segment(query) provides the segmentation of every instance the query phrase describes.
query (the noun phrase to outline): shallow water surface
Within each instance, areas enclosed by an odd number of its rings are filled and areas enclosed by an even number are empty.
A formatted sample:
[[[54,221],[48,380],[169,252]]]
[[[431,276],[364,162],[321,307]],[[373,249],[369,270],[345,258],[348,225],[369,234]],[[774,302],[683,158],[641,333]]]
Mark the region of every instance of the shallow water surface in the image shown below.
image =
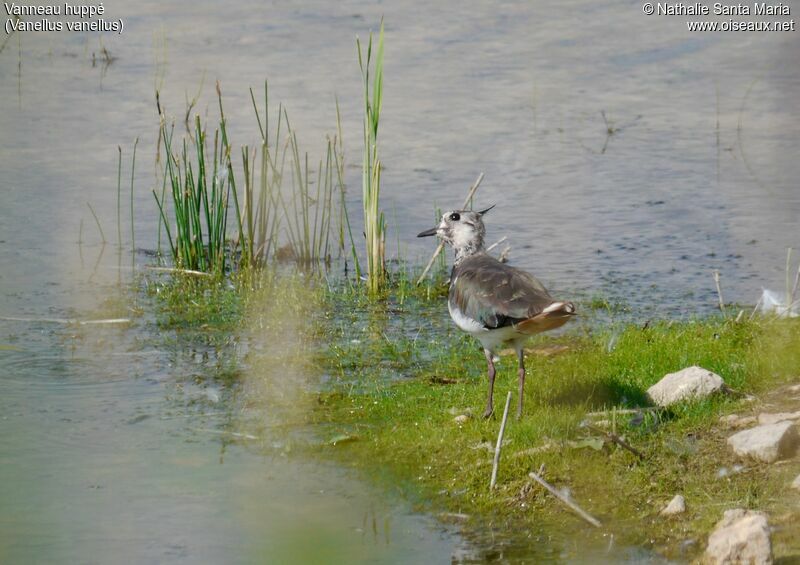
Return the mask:
[[[213,347],[188,349],[164,333],[161,344],[155,340],[155,326],[141,319],[121,327],[90,327],[41,322],[3,321],[3,393],[0,403],[4,432],[0,438],[0,482],[3,486],[0,516],[0,552],[3,562],[108,562],[110,557],[115,562],[341,562],[449,559],[452,551],[466,546],[453,534],[427,517],[412,514],[407,504],[380,494],[343,470],[330,465],[290,457],[281,446],[281,436],[253,435],[241,418],[243,401],[231,398],[231,390],[214,377],[220,366]],[[292,387],[304,386],[296,374],[288,374]],[[251,392],[247,402],[260,401]]]
[[[226,4],[200,2],[105,2],[106,17],[126,21],[123,34],[25,33],[0,38],[0,91],[5,109],[0,114],[0,385],[0,562],[90,562],[254,562],[274,554],[330,561],[436,562],[510,556],[577,560],[582,552],[544,534],[512,549],[493,539],[465,541],[432,519],[412,513],[407,503],[375,491],[342,469],[287,457],[266,438],[229,437],[235,402],[213,384],[215,347],[195,352],[144,317],[130,325],[78,326],[44,320],[129,315],[131,270],[127,195],[133,139],[139,138],[134,200],[136,248],[155,249],[157,216],[150,189],[160,187],[153,164],[158,133],[154,89],[180,130],[186,101],[199,93],[196,112],[215,120],[214,80],[220,80],[235,143],[255,143],[258,133],[247,92],[269,78],[273,100],[286,102],[302,145],[318,157],[326,134],[335,130],[334,94],[341,103],[351,205],[357,206],[361,95],[354,40],[386,18],[385,98],[381,131],[385,209],[390,226],[390,252],[414,261],[430,252],[430,242],[412,237],[434,221],[434,207],[455,208],[479,171],[487,174],[476,201],[497,206],[487,217],[490,241],[508,235],[514,264],[530,269],[560,292],[603,296],[630,304],[634,317],[693,315],[713,310],[716,299],[711,270],[720,270],[726,300],[753,303],[764,286],[781,289],[786,246],[799,247],[798,141],[799,33],[689,33],[680,17],[645,17],[637,3],[601,2],[392,3],[244,1]],[[117,144],[123,149],[122,258],[116,255]],[[96,210],[110,244],[103,247],[87,202]],[[635,552],[619,556],[635,561],[651,558]],[[151,259],[137,251],[136,270]]]

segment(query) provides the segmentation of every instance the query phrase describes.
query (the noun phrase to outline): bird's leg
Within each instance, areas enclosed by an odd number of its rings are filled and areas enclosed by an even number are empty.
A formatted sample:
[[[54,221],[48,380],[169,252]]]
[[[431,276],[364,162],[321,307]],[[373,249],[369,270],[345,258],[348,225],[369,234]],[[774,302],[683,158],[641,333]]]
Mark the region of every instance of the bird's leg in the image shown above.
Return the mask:
[[[525,374],[526,373],[524,363],[524,350],[522,346],[517,349],[517,353],[519,362],[518,372],[519,386],[519,400],[517,410],[517,419],[520,419],[522,415],[524,390]]]
[[[493,353],[487,349],[484,349],[485,356],[488,364],[488,380],[489,384],[487,406],[483,415],[484,419],[487,419],[493,415],[493,390],[496,373],[493,358]]]

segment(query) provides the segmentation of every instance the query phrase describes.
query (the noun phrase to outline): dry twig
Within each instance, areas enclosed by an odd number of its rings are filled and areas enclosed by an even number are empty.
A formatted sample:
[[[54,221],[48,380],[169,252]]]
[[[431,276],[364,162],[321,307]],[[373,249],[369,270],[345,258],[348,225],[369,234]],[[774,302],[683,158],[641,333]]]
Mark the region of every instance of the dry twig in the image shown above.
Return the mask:
[[[493,466],[490,483],[490,490],[495,489],[498,468],[501,451],[504,432],[507,420],[509,407],[511,399],[511,392],[509,391],[507,395],[503,416],[494,453]]]
[[[543,479],[540,475],[534,472],[530,472],[529,477],[533,479],[546,489],[560,501],[576,513],[587,522],[596,527],[601,527],[601,523],[599,521],[584,510],[568,496],[562,493]]]
[[[713,275],[718,295],[719,305],[721,312],[727,317],[725,310],[724,303],[721,290],[720,281],[720,275],[718,270],[714,270]]]
[[[614,433],[605,431],[586,422],[583,422],[583,426],[592,431],[603,435],[616,444],[635,455],[640,459],[644,459],[644,455],[639,451],[623,440],[621,437]]]

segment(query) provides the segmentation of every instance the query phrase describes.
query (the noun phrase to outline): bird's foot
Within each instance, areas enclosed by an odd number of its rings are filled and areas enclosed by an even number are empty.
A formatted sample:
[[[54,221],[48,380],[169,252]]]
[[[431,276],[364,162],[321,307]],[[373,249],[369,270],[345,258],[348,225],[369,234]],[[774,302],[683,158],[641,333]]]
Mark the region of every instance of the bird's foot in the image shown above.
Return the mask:
[[[493,407],[487,407],[484,413],[483,414],[483,419],[488,419],[492,417],[493,413]]]

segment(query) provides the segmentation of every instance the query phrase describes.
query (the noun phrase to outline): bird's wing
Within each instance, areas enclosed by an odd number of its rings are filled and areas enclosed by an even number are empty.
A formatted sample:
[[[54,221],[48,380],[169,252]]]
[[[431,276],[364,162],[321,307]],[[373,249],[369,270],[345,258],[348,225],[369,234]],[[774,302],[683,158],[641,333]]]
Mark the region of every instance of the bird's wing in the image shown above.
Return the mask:
[[[545,288],[536,278],[525,272],[502,263],[488,255],[480,254],[469,257],[453,271],[450,290],[450,300],[463,314],[477,321],[487,328],[497,328],[518,323],[540,314],[554,301]]]

